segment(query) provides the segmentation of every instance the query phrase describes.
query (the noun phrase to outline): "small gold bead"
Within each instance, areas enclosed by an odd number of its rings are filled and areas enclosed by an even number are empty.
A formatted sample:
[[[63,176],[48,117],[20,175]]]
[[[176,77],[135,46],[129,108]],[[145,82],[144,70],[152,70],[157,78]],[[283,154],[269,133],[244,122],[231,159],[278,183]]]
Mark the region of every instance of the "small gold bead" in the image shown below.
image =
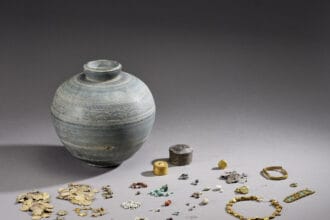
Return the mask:
[[[220,160],[218,163],[218,168],[222,170],[226,168],[227,166],[227,161],[225,160]]]

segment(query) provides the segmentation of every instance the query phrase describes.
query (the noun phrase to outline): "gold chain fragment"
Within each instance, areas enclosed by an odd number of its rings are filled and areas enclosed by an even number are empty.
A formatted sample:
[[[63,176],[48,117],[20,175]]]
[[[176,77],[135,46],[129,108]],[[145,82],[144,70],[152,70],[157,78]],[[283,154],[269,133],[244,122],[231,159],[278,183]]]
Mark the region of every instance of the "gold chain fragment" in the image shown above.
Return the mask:
[[[277,216],[279,216],[281,215],[282,207],[279,203],[279,202],[273,199],[269,200],[269,201],[271,204],[275,209],[275,210],[270,216],[262,217],[251,217],[247,218],[233,210],[233,208],[232,208],[235,203],[242,201],[255,201],[260,202],[262,201],[261,198],[260,198],[256,196],[242,196],[240,197],[236,197],[232,199],[227,203],[226,208],[226,212],[231,215],[241,220],[266,220],[273,219]]]

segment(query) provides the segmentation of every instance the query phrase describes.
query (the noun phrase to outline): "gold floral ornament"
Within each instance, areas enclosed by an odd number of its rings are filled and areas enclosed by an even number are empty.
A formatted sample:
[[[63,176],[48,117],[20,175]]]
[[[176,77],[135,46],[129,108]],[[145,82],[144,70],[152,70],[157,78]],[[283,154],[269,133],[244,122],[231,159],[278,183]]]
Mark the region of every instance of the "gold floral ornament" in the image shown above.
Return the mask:
[[[270,216],[262,217],[245,217],[242,215],[233,210],[233,208],[232,208],[235,203],[242,201],[253,201],[260,202],[264,201],[260,198],[256,196],[242,196],[240,197],[236,197],[230,200],[226,205],[226,212],[231,215],[241,220],[266,220],[273,219],[277,216],[279,216],[281,215],[282,207],[279,203],[279,202],[273,199],[269,200],[269,201],[271,204],[275,209],[275,210]]]
[[[99,190],[93,189],[90,185],[84,184],[80,184],[70,183],[67,188],[60,188],[58,191],[59,196],[58,194],[57,199],[67,200],[74,204],[82,206],[88,206],[92,204],[92,203],[95,199],[95,195],[98,191]]]
[[[16,203],[22,203],[22,205],[20,209],[22,211],[28,211],[32,212],[32,220],[39,220],[43,218],[48,218],[50,217],[54,207],[49,203],[50,201],[50,196],[48,193],[36,191],[32,191],[34,192],[29,192],[22,194],[18,195],[16,199]]]
[[[264,168],[263,169],[261,172],[261,173],[266,179],[273,180],[283,180],[288,178],[288,173],[285,169],[280,166],[272,166]],[[274,171],[278,172],[283,175],[281,176],[273,176],[268,172],[270,171]]]

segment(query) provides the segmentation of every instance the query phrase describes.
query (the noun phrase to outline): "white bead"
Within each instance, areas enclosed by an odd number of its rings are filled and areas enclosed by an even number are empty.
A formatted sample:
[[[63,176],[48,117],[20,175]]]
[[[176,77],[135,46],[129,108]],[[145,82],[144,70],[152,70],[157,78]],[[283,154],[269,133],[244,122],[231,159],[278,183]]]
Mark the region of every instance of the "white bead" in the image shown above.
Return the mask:
[[[203,205],[207,205],[209,201],[207,198],[204,198],[201,203]]]

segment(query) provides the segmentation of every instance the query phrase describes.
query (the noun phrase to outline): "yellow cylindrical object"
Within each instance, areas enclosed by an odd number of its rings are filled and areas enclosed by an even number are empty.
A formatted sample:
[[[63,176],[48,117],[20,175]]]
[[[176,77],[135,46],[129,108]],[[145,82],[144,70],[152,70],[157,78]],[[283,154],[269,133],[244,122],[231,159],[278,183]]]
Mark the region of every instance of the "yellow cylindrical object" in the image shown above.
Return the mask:
[[[153,165],[153,174],[158,176],[167,175],[168,173],[168,163],[165,161],[155,161]]]

